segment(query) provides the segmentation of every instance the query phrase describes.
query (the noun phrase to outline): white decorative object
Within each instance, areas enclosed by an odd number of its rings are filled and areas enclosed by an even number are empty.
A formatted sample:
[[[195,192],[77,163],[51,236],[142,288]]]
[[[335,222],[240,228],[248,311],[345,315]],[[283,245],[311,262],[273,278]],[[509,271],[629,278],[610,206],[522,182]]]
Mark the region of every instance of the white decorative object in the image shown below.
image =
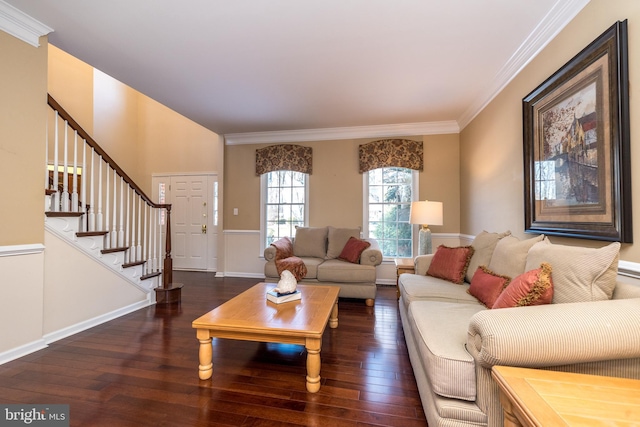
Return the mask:
[[[289,270],[284,270],[281,274],[281,278],[279,282],[277,287],[273,289],[276,293],[285,294],[296,292],[297,282],[293,274]]]

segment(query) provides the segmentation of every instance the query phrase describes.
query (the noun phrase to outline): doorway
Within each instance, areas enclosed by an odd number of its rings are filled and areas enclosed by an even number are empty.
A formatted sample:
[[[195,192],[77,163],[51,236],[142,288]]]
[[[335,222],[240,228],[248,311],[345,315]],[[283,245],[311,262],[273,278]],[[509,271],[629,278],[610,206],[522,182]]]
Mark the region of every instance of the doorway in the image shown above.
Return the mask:
[[[153,198],[161,203],[168,203],[172,205],[171,214],[172,252],[173,266],[175,270],[217,271],[218,213],[218,183],[217,174],[187,174],[185,175],[156,175],[152,176]]]

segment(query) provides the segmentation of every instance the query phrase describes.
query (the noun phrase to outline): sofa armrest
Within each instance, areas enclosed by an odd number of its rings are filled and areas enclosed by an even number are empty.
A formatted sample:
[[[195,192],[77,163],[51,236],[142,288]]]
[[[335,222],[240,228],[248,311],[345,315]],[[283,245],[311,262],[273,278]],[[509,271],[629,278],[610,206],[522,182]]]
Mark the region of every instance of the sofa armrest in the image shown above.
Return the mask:
[[[275,261],[276,253],[276,248],[270,245],[265,248],[264,253],[264,257],[267,262],[271,261]]]
[[[376,239],[368,238],[367,239],[363,239],[371,244],[368,248],[363,251],[360,258],[360,265],[369,265],[376,266],[382,264],[383,256],[378,243]]]
[[[427,255],[422,255],[416,256],[414,260],[415,270],[415,274],[421,275],[425,275],[428,270],[430,264],[434,254],[429,254]]]
[[[525,367],[547,367],[571,364],[640,357],[640,298],[559,304],[488,310],[477,313],[470,320],[467,341],[467,349],[477,362],[486,369],[496,365],[505,365]]]

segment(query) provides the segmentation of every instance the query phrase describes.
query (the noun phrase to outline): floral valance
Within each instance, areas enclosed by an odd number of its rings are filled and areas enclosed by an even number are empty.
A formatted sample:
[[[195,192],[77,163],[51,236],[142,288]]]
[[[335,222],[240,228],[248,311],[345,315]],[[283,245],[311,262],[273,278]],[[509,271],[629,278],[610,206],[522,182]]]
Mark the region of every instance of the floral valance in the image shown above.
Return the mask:
[[[256,150],[256,175],[261,175],[265,173],[281,170],[290,170],[310,174],[312,173],[312,148],[289,144],[283,144],[279,145],[275,145]]]
[[[386,167],[400,167],[423,171],[424,164],[423,147],[423,143],[416,141],[404,139],[389,139],[375,141],[365,144],[359,145],[359,172],[362,173],[375,169]]]

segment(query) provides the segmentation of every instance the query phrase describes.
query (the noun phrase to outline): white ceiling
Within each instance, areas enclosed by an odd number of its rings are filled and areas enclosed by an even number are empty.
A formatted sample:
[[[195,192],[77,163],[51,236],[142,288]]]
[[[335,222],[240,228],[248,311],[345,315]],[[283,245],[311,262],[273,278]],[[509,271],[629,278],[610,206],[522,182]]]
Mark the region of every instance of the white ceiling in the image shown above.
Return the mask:
[[[49,42],[217,133],[228,135],[229,139],[316,129],[347,129],[406,126],[414,130],[439,124],[462,128],[543,46],[583,8],[589,0],[188,0],[180,2],[173,0],[4,0],[52,29]]]

